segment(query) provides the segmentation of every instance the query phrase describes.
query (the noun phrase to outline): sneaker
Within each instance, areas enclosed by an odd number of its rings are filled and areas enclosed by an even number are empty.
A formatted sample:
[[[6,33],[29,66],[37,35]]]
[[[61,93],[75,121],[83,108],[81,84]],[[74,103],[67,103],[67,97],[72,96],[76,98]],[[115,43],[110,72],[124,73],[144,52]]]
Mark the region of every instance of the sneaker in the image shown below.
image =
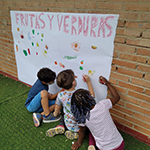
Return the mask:
[[[54,128],[52,128],[46,131],[46,136],[52,137],[56,135],[57,134],[63,134],[65,131],[65,129],[63,125],[59,125]]]
[[[46,123],[55,122],[60,120],[61,119],[61,115],[60,115],[56,117],[54,117],[53,113],[49,113],[51,114],[47,117],[46,118],[44,114],[43,118],[43,122]]]
[[[37,127],[41,126],[40,125],[41,119],[42,121],[42,115],[39,113],[33,113],[33,117],[34,125]]]
[[[94,146],[93,145],[89,145],[88,148],[88,150],[96,150]]]
[[[71,140],[78,139],[78,135],[79,137],[78,133],[74,132],[72,132],[68,130],[68,131],[65,132],[65,136],[69,139]]]

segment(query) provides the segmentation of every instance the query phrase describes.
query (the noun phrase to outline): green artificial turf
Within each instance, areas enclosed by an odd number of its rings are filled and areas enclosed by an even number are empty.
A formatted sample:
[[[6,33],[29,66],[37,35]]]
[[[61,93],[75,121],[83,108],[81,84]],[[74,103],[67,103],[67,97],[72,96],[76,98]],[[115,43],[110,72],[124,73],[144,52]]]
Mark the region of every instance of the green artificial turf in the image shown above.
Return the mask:
[[[37,128],[34,125],[32,118],[32,113],[29,113],[26,109],[24,105],[30,88],[22,83],[6,77],[0,74],[0,150],[70,150],[72,141],[68,139],[63,135],[58,135],[54,137],[51,138],[46,136],[45,132],[50,128],[54,127],[59,123],[57,122],[51,123],[45,124],[47,123],[41,123],[41,126]],[[129,135],[123,132],[121,132],[122,135],[125,141],[125,150],[149,150],[150,148],[149,146],[143,143]],[[88,136],[87,134],[82,145],[79,149],[80,150],[87,150],[88,144]]]

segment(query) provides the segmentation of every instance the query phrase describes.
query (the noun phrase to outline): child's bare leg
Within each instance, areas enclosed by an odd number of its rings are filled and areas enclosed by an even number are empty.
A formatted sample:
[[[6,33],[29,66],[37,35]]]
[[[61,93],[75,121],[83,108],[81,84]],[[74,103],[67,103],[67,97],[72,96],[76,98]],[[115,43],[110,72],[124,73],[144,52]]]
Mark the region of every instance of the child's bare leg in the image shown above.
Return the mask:
[[[50,106],[49,107],[49,112],[53,112],[55,108],[55,104]],[[44,111],[40,113],[42,114],[43,115],[44,115]]]
[[[43,110],[45,116],[48,116],[50,113],[48,99],[48,92],[46,90],[42,90],[44,91],[41,91],[41,104],[43,108],[44,112]],[[42,114],[42,113],[41,112],[41,114]]]

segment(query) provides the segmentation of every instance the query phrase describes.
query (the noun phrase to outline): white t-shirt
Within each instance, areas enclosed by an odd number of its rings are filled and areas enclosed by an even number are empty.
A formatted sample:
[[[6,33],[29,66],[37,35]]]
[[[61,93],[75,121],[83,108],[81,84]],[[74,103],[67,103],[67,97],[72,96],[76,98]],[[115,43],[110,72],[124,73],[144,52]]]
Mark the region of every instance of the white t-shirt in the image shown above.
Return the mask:
[[[112,108],[112,101],[111,103],[110,99],[105,99],[100,101],[99,101],[91,111],[90,109],[90,117],[89,122],[86,118],[86,123],[84,124],[79,124],[79,126],[87,126],[92,134],[96,142],[96,145],[99,149],[104,150],[109,150],[113,149],[117,147],[122,143],[123,139],[121,135],[117,129],[115,125],[109,112],[109,109]]]
[[[67,128],[69,130],[73,132],[79,132],[79,128],[77,122],[76,122],[74,117],[71,111],[71,98],[74,91],[62,91],[64,92],[60,92],[57,97],[56,102],[57,105],[62,105],[63,107],[64,117],[64,121]]]

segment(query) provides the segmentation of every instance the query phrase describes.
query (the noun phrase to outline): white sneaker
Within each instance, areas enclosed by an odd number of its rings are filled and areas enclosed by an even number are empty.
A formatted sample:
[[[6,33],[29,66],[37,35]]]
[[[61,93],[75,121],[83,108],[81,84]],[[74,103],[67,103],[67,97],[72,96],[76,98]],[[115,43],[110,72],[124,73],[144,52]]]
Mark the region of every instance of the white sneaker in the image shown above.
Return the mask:
[[[93,145],[89,145],[91,146],[88,146],[88,150],[96,150],[94,146]]]

